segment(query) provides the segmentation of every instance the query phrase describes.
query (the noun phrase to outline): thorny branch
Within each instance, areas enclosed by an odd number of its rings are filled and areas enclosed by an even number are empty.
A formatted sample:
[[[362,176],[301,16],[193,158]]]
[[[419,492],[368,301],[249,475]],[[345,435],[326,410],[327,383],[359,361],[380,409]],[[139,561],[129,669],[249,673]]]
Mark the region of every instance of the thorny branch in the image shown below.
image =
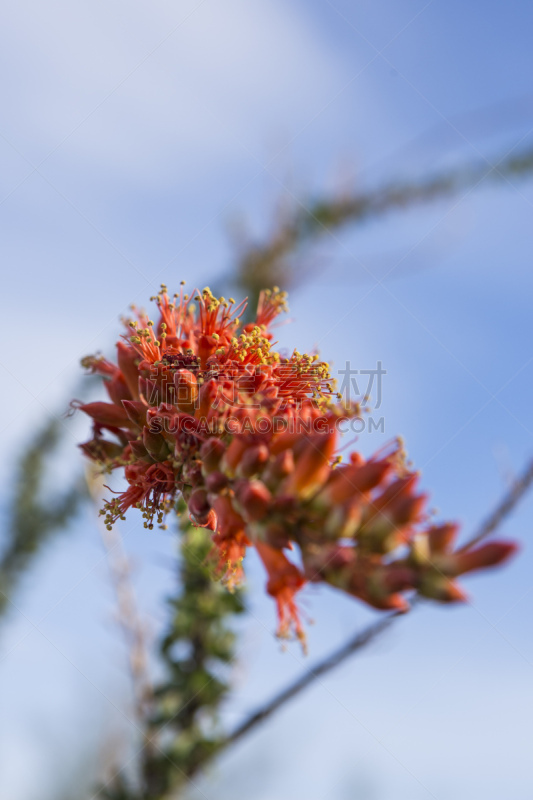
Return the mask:
[[[0,559],[0,615],[8,608],[8,602],[21,574],[26,570],[36,554],[55,531],[66,528],[77,512],[86,495],[83,483],[78,474],[66,489],[51,496],[44,486],[50,462],[55,455],[61,442],[62,429],[60,421],[54,417],[46,421],[18,462],[14,487],[8,515],[6,540]]]
[[[337,196],[312,198],[300,205],[296,206],[292,213],[286,210],[264,244],[244,243],[234,274],[230,279],[238,287],[246,286],[252,293],[274,282],[285,288],[301,281],[303,271],[288,263],[289,257],[297,250],[349,224],[356,225],[396,209],[406,209],[418,204],[430,202],[476,187],[485,181],[505,183],[516,177],[527,177],[533,170],[533,149],[529,148],[518,154],[508,154],[501,158],[493,158],[493,165],[485,163],[478,166],[464,166],[417,181],[396,181],[379,188]]]
[[[504,520],[513,510],[533,483],[533,458],[526,466],[520,475],[512,481],[510,488],[498,504],[481,524],[477,533],[473,535],[461,549],[465,550],[478,543],[496,530]]]

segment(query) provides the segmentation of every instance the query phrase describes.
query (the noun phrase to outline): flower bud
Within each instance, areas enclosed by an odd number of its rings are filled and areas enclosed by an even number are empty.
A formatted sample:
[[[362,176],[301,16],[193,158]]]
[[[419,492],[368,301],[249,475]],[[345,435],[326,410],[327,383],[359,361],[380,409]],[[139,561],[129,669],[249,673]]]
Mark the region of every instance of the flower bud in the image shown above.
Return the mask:
[[[228,486],[229,481],[226,475],[220,471],[216,470],[206,475],[205,480],[206,488],[209,493],[218,494]]]
[[[151,406],[157,406],[165,400],[160,389],[156,383],[149,379],[140,377],[139,382],[140,400]]]
[[[119,372],[109,381],[104,381],[105,388],[112,402],[117,405],[120,406],[123,400],[131,399],[131,394],[121,373]]]
[[[294,472],[287,480],[283,490],[287,493],[295,493],[304,498],[311,496],[326,480],[331,469],[330,462],[336,447],[336,432],[332,431],[314,436],[307,442],[302,452],[297,458]]]
[[[135,399],[139,399],[139,374],[137,364],[139,360],[139,356],[131,346],[128,346],[121,341],[117,342],[117,360],[119,368],[123,375],[132,397]]]
[[[266,486],[260,480],[247,481],[242,481],[236,486],[235,493],[237,501],[247,519],[254,520],[262,520],[267,514],[271,500],[271,495]]]
[[[445,553],[451,548],[457,536],[459,528],[456,524],[450,523],[431,527],[428,532],[428,536],[429,546],[432,553]]]
[[[355,537],[360,527],[362,514],[360,503],[354,502],[350,504],[338,505],[334,505],[328,509],[324,529],[329,539],[350,538]]]
[[[152,458],[148,452],[144,444],[141,441],[137,440],[135,441],[131,441],[130,444],[131,450],[136,459],[141,459],[147,461],[152,462]]]
[[[199,525],[204,525],[208,523],[209,519],[209,512],[212,510],[205,489],[197,488],[191,494],[187,503],[190,514],[195,518]]]
[[[113,442],[98,438],[79,445],[85,455],[94,460],[104,462],[113,460],[120,457],[123,451],[123,447],[120,445]]]
[[[196,418],[200,420],[210,420],[210,411],[212,410],[218,391],[218,386],[217,381],[213,378],[202,384],[199,390],[197,405],[195,413]]]
[[[268,464],[263,472],[262,479],[271,490],[277,488],[282,481],[294,472],[295,467],[294,458],[292,450],[288,449],[280,452]]]
[[[202,462],[202,470],[204,475],[218,469],[222,457],[227,449],[221,440],[213,437],[206,440],[201,446],[200,451],[200,458]]]
[[[451,556],[453,560],[455,574],[459,575],[479,569],[495,566],[505,561],[513,555],[517,551],[517,546],[513,543],[498,541],[493,541],[476,548],[456,553]]]
[[[235,474],[242,458],[249,446],[249,437],[242,435],[234,435],[225,453],[221,463],[222,469],[231,475]]]
[[[111,403],[99,402],[90,402],[92,403],[82,404],[78,407],[82,412],[86,413],[98,423],[106,427],[123,427],[130,428],[134,425],[129,418],[124,408]]]
[[[263,469],[269,458],[269,451],[266,445],[261,444],[249,446],[244,452],[238,464],[237,473],[245,477],[251,477],[257,474]]]
[[[326,485],[318,497],[325,497],[329,503],[335,504],[343,502],[349,499],[363,499],[366,494],[382,482],[391,470],[391,464],[385,460],[380,461],[371,461],[361,465],[357,463],[339,467],[333,471]]]
[[[168,445],[164,438],[161,434],[151,432],[149,428],[145,427],[143,429],[143,443],[146,449],[152,458],[157,461],[163,461],[169,457],[169,450]]]
[[[181,369],[174,374],[174,384],[176,392],[176,403],[180,411],[193,414],[197,406],[199,393],[197,380],[195,374],[185,369]]]
[[[202,474],[202,466],[200,461],[196,459],[188,461],[183,465],[182,474],[182,479],[184,483],[192,486],[196,486],[202,482],[203,475]]]
[[[128,417],[131,421],[133,423],[141,429],[146,423],[147,409],[146,405],[138,401],[132,401],[126,399],[122,401],[122,405],[125,410]]]

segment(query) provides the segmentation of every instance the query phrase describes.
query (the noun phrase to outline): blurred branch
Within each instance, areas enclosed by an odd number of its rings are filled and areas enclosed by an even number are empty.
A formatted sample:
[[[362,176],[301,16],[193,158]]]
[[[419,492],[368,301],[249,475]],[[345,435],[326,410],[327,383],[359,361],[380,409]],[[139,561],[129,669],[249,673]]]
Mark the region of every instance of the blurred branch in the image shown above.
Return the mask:
[[[218,752],[222,736],[217,731],[217,716],[220,705],[231,689],[225,675],[236,658],[236,637],[228,621],[245,610],[241,592],[230,593],[214,576],[209,559],[212,544],[210,530],[193,526],[180,507],[180,561],[178,571],[180,592],[168,601],[172,616],[160,643],[160,655],[167,675],[152,691],[151,701],[142,723],[145,729],[145,744],[140,754],[140,788],[129,787],[125,778],[119,774],[111,785],[101,790],[101,796],[113,800],[161,800],[185,788],[189,778]]]
[[[236,657],[236,637],[229,624],[230,618],[245,611],[241,592],[230,593],[219,581],[214,580],[209,559],[212,544],[210,530],[193,526],[183,512],[180,518],[181,537],[180,546],[181,557],[179,571],[181,594],[168,602],[173,616],[159,648],[168,677],[154,690],[155,712],[149,722],[149,734],[157,743],[153,751],[148,752],[143,763],[144,798],[159,798],[184,784],[218,749],[221,736],[216,731],[218,709],[231,688],[225,676]]]
[[[521,474],[512,481],[509,489],[495,508],[480,525],[477,533],[470,538],[460,549],[460,551],[466,550],[473,546],[494,532],[514,509],[533,484],[533,458],[523,470]]]
[[[475,188],[486,179],[492,182],[507,182],[513,177],[527,177],[533,170],[533,147],[517,155],[505,155],[494,160],[494,165],[468,165],[419,181],[393,182],[381,188],[364,192],[326,198],[313,198],[281,216],[277,225],[264,244],[242,246],[232,283],[244,288],[254,298],[263,287],[277,284],[286,289],[301,280],[304,275],[305,269],[298,270],[288,262],[288,257],[305,245],[350,224],[356,225],[395,209],[405,210],[416,205]]]
[[[396,612],[381,619],[361,631],[344,645],[332,653],[292,683],[250,716],[227,737],[223,744],[224,748],[240,740],[243,736],[270,717],[284,704],[299,694],[312,683],[337,666],[351,655],[362,649],[387,629],[401,613]]]
[[[298,695],[310,685],[342,663],[349,657],[359,652],[388,629],[394,622],[405,614],[401,612],[393,612],[360,631],[346,643],[329,655],[266,703],[243,722],[225,739],[220,748],[225,748],[241,739],[245,735],[269,718],[286,703]],[[516,507],[533,484],[533,459],[531,459],[509,489],[486,519],[480,525],[478,530],[465,544],[460,550],[465,551],[487,537],[495,531]],[[415,598],[412,607],[420,604],[421,600]]]
[[[103,518],[99,516],[98,525],[106,555],[117,605],[117,618],[127,646],[136,718],[141,725],[150,712],[150,705],[152,698],[152,689],[148,671],[148,659],[144,626],[138,612],[134,589],[131,580],[131,567],[125,551],[119,529],[116,525],[110,529],[103,523]],[[97,506],[101,506],[103,483],[102,476],[93,469],[91,464],[87,471],[87,482],[91,496]]]
[[[86,494],[82,477],[78,475],[64,491],[51,496],[44,485],[49,464],[61,442],[61,423],[55,417],[46,423],[19,460],[14,489],[9,511],[7,530],[7,539],[0,560],[0,614],[5,610],[7,602],[19,577],[42,546],[56,530],[66,527],[77,511]]]

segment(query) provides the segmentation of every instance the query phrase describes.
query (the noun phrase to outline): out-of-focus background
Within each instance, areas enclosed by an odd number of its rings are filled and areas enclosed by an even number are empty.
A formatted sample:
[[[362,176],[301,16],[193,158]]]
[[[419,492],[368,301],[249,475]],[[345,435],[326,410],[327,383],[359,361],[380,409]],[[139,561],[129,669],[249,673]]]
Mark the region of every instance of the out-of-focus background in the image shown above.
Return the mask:
[[[7,504],[15,459],[47,415],[62,412],[80,380],[79,357],[100,350],[110,355],[129,303],[145,304],[160,284],[227,285],[239,245],[268,239],[276,215],[305,206],[316,196],[367,190],[398,180],[413,181],[468,165],[481,168],[533,146],[533,7],[527,2],[436,0],[253,0],[104,3],[23,0],[3,10],[0,152],[4,343],[2,350],[2,488]],[[300,256],[301,281],[291,295],[291,323],[278,329],[282,346],[309,351],[315,344],[336,369],[373,369],[380,360],[384,370],[381,408],[385,430],[361,433],[357,446],[370,453],[401,432],[437,508],[472,532],[533,450],[531,303],[533,184],[527,177],[507,176],[498,182],[488,178],[453,194],[336,230]],[[191,798],[345,800],[453,800],[531,798],[533,730],[532,531],[533,500],[528,498],[501,531],[523,543],[521,555],[500,571],[468,579],[470,606],[420,609],[355,660],[349,660],[226,755],[191,788]],[[0,796],[12,800],[53,800],[79,797],[128,734],[128,680],[124,647],[117,634],[108,568],[92,511],[86,508],[66,531],[53,538],[27,572],[2,623],[0,662]],[[274,637],[274,610],[252,557],[248,596],[251,612],[242,628],[241,657],[223,719],[228,728],[372,617],[362,605],[324,589],[306,589],[302,602],[312,620],[307,661],[295,646],[282,653]],[[163,622],[177,546],[170,530],[147,533],[133,513],[120,529],[134,566],[133,580],[144,619],[154,640]],[[85,420],[72,420],[50,481],[58,486],[80,467],[76,444],[88,430]]]

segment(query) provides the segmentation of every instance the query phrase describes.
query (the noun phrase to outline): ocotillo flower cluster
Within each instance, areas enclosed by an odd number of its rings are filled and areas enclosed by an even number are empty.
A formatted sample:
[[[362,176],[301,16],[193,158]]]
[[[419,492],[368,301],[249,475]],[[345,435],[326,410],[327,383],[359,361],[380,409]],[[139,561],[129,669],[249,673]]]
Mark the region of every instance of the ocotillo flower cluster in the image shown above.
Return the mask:
[[[230,588],[242,579],[242,562],[248,547],[255,546],[268,574],[267,590],[277,603],[280,636],[304,635],[294,595],[308,582],[326,582],[380,609],[407,610],[407,595],[416,593],[445,603],[465,598],[455,579],[461,573],[501,563],[515,548],[511,543],[497,542],[453,552],[456,525],[432,525],[426,508],[427,496],[417,491],[418,475],[409,470],[398,442],[368,460],[353,452],[344,464],[337,451],[339,421],[360,413],[360,406],[340,402],[328,366],[315,355],[278,353],[272,341],[271,323],[286,307],[286,294],[277,289],[261,292],[255,322],[242,324],[240,317],[246,304],[214,297],[208,288],[189,296],[182,291],[170,298],[165,285],[154,299],[159,311],[157,323],[134,309],[135,319],[125,320],[126,332],[117,345],[116,365],[99,356],[85,358],[82,365],[102,376],[110,401],[76,404],[93,419],[93,439],[81,445],[86,455],[100,464],[104,472],[122,468],[129,488],[106,503],[102,513],[110,526],[133,506],[141,510],[147,527],[162,523],[180,495],[185,500],[192,521],[211,530],[218,573]]]

